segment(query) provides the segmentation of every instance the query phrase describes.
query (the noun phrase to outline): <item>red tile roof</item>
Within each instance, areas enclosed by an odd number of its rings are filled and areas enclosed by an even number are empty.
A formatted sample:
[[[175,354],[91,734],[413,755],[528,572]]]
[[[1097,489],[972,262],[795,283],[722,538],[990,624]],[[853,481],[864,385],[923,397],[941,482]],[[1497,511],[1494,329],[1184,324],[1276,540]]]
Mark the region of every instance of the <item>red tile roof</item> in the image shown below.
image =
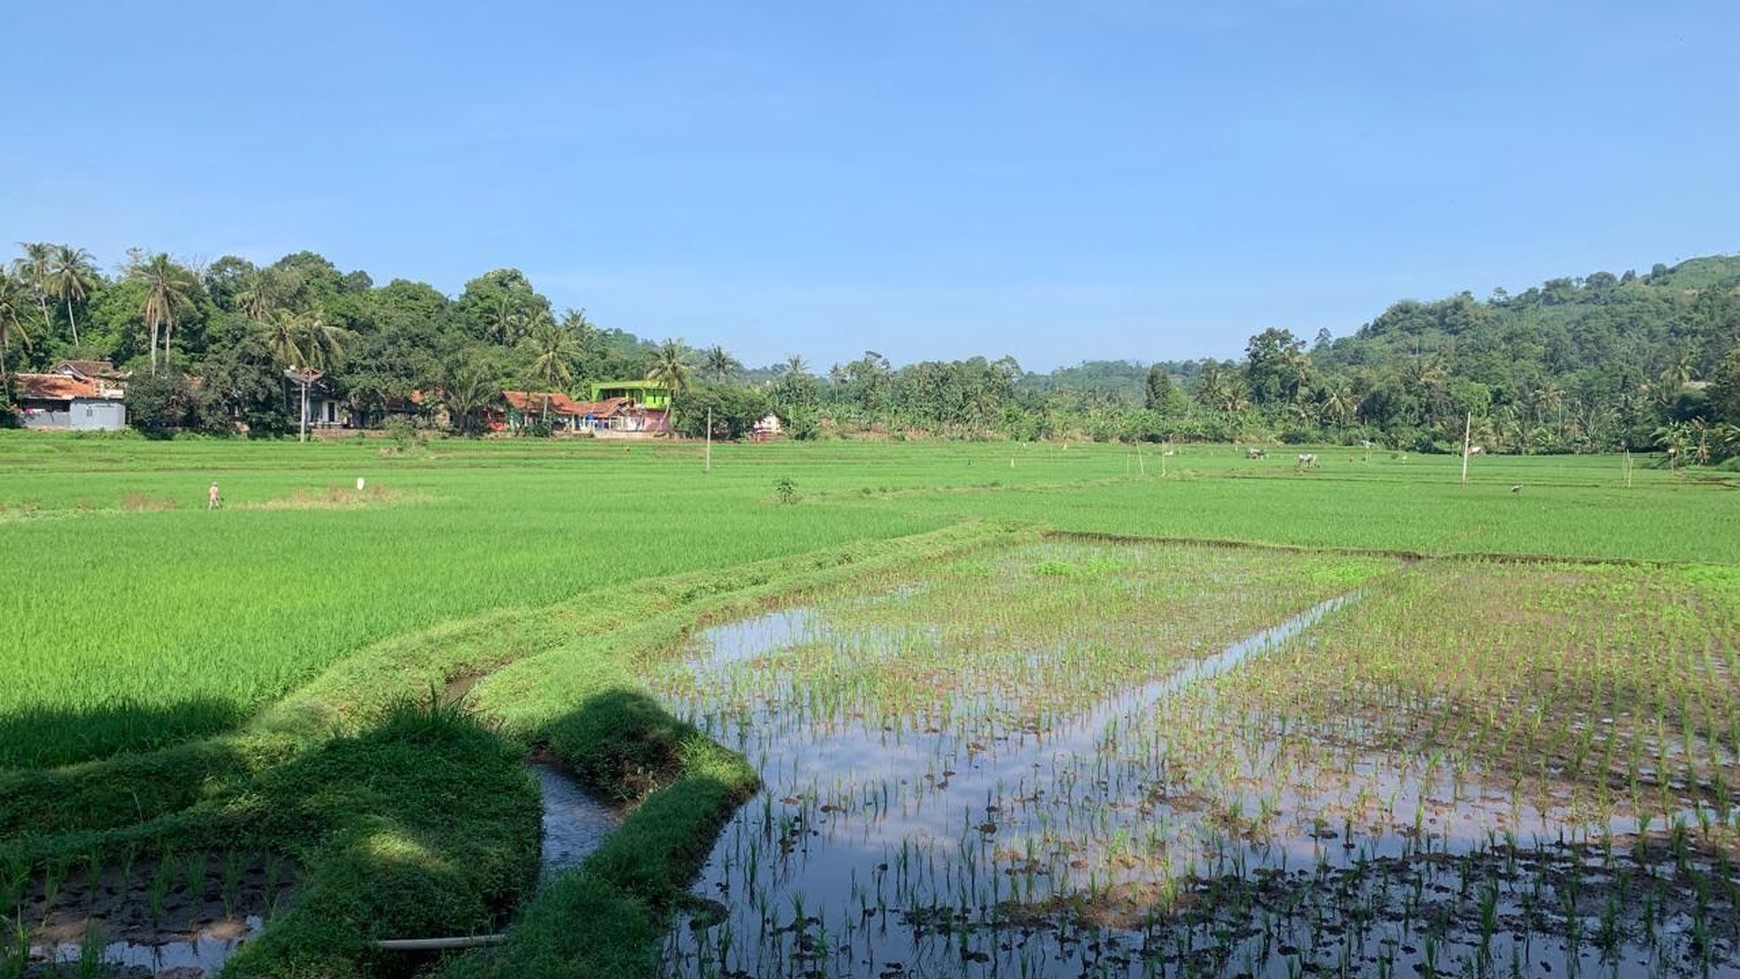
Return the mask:
[[[60,373],[70,373],[82,378],[125,379],[130,376],[129,372],[117,371],[111,362],[104,360],[81,360],[70,359],[57,362],[54,369]]]
[[[15,376],[17,397],[21,400],[68,400],[79,397],[98,397],[100,393],[96,382],[60,374],[38,374],[20,373]]]
[[[635,403],[632,398],[624,397],[617,397],[594,402],[579,402],[575,404],[576,413],[581,416],[589,415],[602,419],[607,419],[633,408]]]
[[[553,413],[564,414],[572,413],[566,410],[575,403],[563,393],[553,392],[504,391],[503,396],[510,407],[522,411],[532,411],[543,412],[546,408]]]
[[[575,417],[591,416],[603,419],[612,417],[634,406],[633,399],[625,397],[612,398],[594,402],[578,402],[561,393],[552,392],[503,391],[503,397],[510,407],[516,410],[530,412],[543,412],[547,401],[549,413]]]

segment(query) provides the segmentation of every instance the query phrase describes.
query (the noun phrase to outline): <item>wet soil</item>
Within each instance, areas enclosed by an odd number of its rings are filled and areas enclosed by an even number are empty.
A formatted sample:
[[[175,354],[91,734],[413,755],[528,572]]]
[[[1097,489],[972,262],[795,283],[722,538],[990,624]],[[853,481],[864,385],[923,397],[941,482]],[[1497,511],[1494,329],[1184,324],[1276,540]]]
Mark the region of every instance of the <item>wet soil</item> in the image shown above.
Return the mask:
[[[185,979],[217,969],[237,945],[258,932],[265,920],[292,901],[301,876],[294,864],[279,855],[211,852],[139,859],[126,866],[110,862],[93,871],[88,864],[77,863],[31,877],[7,919],[9,925],[21,926],[29,938],[30,974],[51,975],[96,951],[111,975],[164,975]]]

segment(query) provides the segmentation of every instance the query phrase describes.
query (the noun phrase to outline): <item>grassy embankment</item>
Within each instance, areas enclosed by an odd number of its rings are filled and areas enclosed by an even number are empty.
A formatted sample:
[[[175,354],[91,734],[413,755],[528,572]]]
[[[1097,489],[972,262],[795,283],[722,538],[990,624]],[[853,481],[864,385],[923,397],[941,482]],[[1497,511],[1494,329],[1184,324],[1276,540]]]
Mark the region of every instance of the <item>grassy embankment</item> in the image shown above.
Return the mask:
[[[231,975],[366,975],[396,963],[368,946],[371,939],[452,934],[499,927],[536,877],[537,796],[518,764],[528,745],[544,745],[597,789],[634,806],[633,814],[588,868],[583,888],[588,900],[640,926],[617,943],[589,941],[586,952],[645,959],[665,909],[705,853],[711,829],[755,784],[740,760],[665,713],[640,692],[635,662],[672,648],[699,619],[742,612],[774,598],[1005,536],[982,528],[965,528],[891,542],[857,544],[715,572],[699,572],[584,595],[558,606],[502,611],[387,643],[338,666],[234,735],[47,772],[14,772],[0,777],[0,796],[21,801],[0,811],[9,840],[0,863],[43,874],[71,861],[134,861],[139,855],[209,849],[283,849],[306,867],[306,883],[294,908],[230,964]],[[406,693],[491,671],[517,660],[524,666],[474,690],[487,730],[449,710],[419,711],[402,705]]]

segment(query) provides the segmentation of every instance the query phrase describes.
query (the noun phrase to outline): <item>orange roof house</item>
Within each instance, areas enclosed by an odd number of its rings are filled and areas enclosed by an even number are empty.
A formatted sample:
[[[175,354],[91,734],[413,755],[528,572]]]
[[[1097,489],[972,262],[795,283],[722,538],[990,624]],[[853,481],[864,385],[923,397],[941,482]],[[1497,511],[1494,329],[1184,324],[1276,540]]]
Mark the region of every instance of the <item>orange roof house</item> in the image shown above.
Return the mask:
[[[668,430],[664,412],[645,408],[630,397],[615,397],[592,401],[577,401],[561,392],[503,391],[503,399],[508,409],[508,427],[519,429],[539,420],[547,421],[552,430],[587,432],[600,435],[655,434]]]
[[[126,425],[122,390],[102,379],[58,372],[45,374],[23,373],[14,376],[13,382],[21,423],[28,428],[90,430],[118,430]]]

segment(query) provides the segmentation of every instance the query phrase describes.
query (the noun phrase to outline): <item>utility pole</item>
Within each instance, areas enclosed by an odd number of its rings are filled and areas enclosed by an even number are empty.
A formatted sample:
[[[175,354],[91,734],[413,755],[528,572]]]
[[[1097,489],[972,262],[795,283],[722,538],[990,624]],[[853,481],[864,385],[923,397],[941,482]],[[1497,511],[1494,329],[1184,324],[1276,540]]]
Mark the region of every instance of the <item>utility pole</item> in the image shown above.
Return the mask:
[[[704,454],[704,472],[710,474],[711,470],[711,435],[713,424],[713,408],[709,406],[707,415],[706,436],[706,440]]]
[[[309,386],[323,374],[311,367],[300,367],[293,365],[284,371],[285,376],[301,385],[299,432],[299,442],[305,443],[308,419],[308,406]]]
[[[1467,485],[1469,460],[1471,449],[1471,427],[1472,415],[1470,411],[1466,417],[1464,443],[1462,455],[1461,485]]]

